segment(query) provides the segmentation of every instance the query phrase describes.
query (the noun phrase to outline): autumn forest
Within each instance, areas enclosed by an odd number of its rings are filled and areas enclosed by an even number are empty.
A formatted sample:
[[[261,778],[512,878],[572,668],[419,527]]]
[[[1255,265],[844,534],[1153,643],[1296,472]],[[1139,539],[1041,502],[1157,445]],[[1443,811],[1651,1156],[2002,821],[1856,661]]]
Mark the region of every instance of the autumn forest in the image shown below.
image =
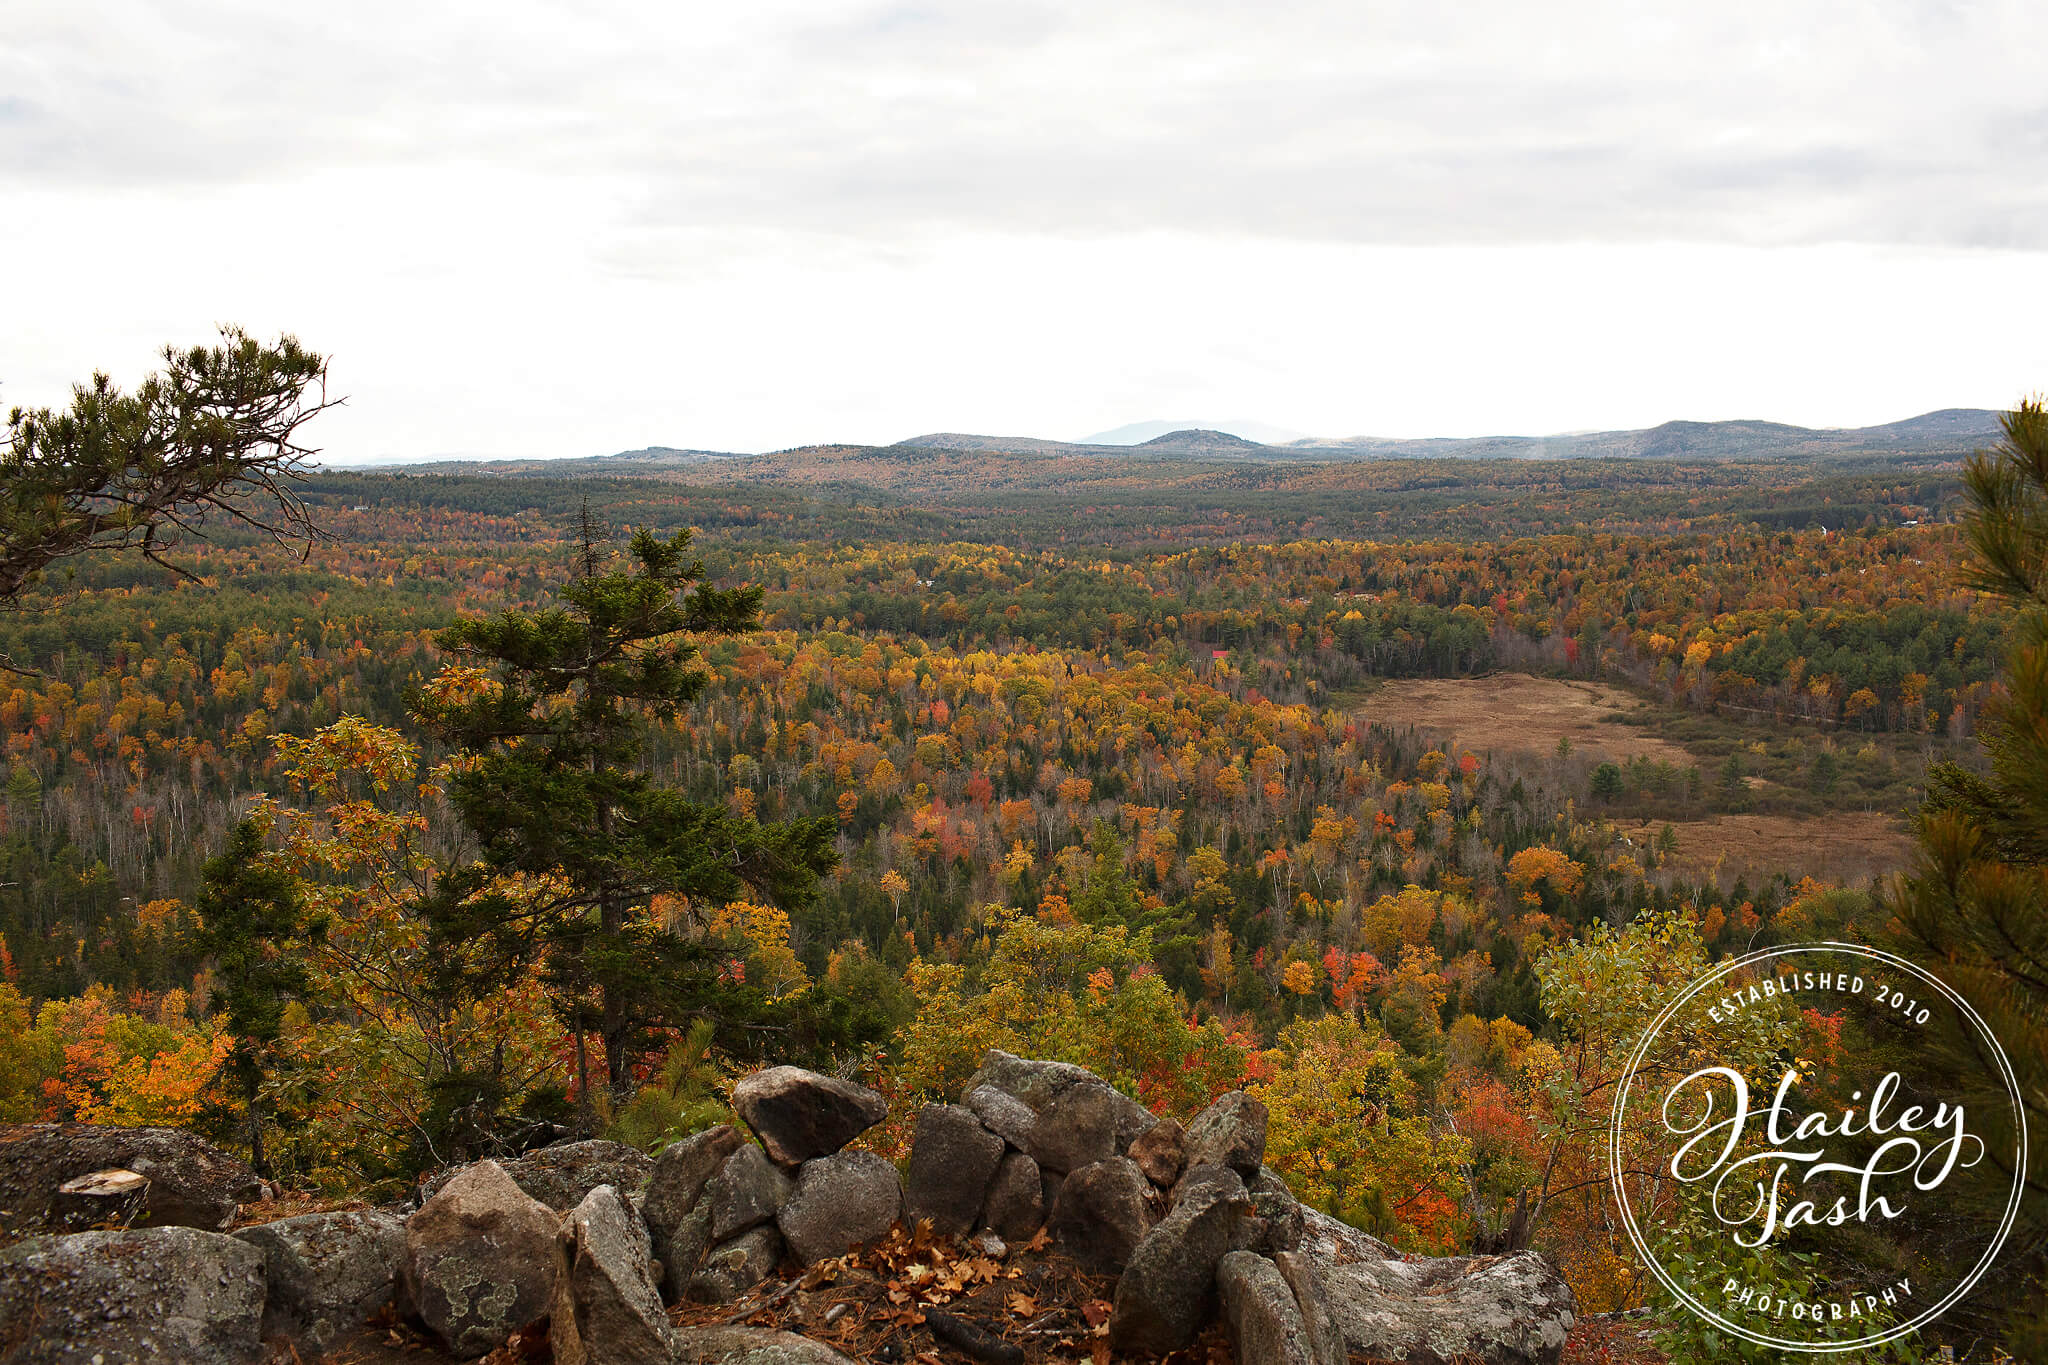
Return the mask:
[[[557,1132],[597,1132],[651,1147],[720,1119],[729,1078],[767,1059],[841,1072],[906,1102],[954,1097],[989,1046],[1083,1063],[1161,1112],[1184,1116],[1243,1086],[1271,1110],[1268,1160],[1301,1198],[1412,1253],[1543,1247],[1592,1313],[1659,1301],[1611,1213],[1607,1096],[1653,1002],[1723,956],[1783,941],[1910,938],[1913,917],[1894,879],[1916,865],[1916,818],[1936,770],[1981,782],[2028,611],[1980,572],[1966,449],[1796,459],[1081,461],[1031,451],[838,448],[749,459],[305,474],[295,485],[310,533],[279,538],[217,515],[155,562],[117,547],[53,564],[0,620],[0,1117],[197,1127],[306,1192],[402,1192],[424,1171]],[[550,796],[568,827],[585,796],[537,753],[621,774],[594,804],[610,853],[506,814]],[[570,688],[542,657],[566,622],[616,632],[618,668]],[[1945,1227],[1915,1224],[1830,1269],[1846,1283],[1941,1252]],[[638,838],[631,830],[688,825],[731,866],[626,865]],[[908,1136],[894,1120],[865,1141],[895,1156]],[[1902,1048],[1878,1034],[1839,1039],[1843,1051]]]

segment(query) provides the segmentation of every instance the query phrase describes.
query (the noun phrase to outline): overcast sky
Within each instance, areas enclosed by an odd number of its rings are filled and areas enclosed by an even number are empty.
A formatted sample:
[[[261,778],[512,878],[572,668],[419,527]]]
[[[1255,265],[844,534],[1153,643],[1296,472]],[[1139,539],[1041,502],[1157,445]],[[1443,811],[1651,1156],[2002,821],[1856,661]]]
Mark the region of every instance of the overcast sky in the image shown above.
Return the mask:
[[[1242,416],[1317,435],[1539,433],[1727,416],[1860,426],[1945,406],[1999,407],[2048,384],[2047,5],[2012,2],[1313,3],[608,4],[5,0],[0,46],[0,404],[53,402],[96,367],[132,383],[164,342],[205,340],[216,322],[294,333],[326,353],[350,405],[315,433],[333,459],[595,454],[651,444],[752,451],[826,440],[885,442],[936,429],[1068,437],[1151,418]]]

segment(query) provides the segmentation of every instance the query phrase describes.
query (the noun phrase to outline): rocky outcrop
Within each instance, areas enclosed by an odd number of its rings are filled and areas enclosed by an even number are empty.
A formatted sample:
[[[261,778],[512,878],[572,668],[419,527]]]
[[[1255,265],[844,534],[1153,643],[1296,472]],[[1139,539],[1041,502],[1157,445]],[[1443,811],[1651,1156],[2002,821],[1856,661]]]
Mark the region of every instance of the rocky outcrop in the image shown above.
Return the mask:
[[[561,1220],[548,1207],[524,1193],[495,1161],[485,1161],[464,1169],[408,1219],[401,1282],[408,1305],[426,1327],[455,1355],[466,1358],[485,1354],[549,1311],[556,1279],[556,1232]]]
[[[894,1165],[873,1152],[843,1152],[808,1161],[801,1167],[794,1191],[775,1216],[791,1256],[806,1264],[843,1255],[852,1248],[884,1236],[904,1212],[903,1185]]]
[[[1170,1118],[1164,1118],[1133,1142],[1126,1153],[1152,1183],[1162,1188],[1172,1188],[1187,1164],[1184,1130],[1178,1122]]]
[[[1118,1157],[1080,1168],[1067,1176],[1047,1224],[1058,1246],[1072,1261],[1095,1274],[1120,1274],[1154,1222],[1149,1185],[1133,1161]]]
[[[550,1321],[550,1343],[556,1365],[670,1365],[678,1350],[677,1340],[663,1309],[652,1273],[650,1246],[644,1227],[615,1188],[600,1185],[563,1219],[556,1241],[556,1281]]]
[[[831,1259],[922,1219],[991,1263],[1048,1245],[1082,1271],[1116,1279],[1090,1293],[1111,1298],[1106,1343],[1122,1354],[1178,1358],[1222,1312],[1244,1365],[1341,1365],[1352,1356],[1416,1364],[1555,1365],[1576,1312],[1569,1288],[1541,1255],[1402,1261],[1382,1242],[1302,1205],[1265,1159],[1265,1107],[1241,1091],[1220,1097],[1182,1131],[1080,1068],[990,1051],[960,1104],[930,1104],[917,1117],[905,1181],[883,1156],[841,1147],[883,1115],[873,1091],[790,1067],[740,1081],[737,1106],[763,1145],[727,1125],[688,1137],[651,1159],[612,1142],[564,1142],[503,1164],[487,1161],[442,1174],[409,1219],[374,1210],[322,1212],[243,1229],[232,1238],[180,1226],[40,1237],[0,1253],[0,1364],[177,1359],[208,1365],[253,1365],[264,1333],[311,1359],[393,1303],[459,1358],[475,1358],[513,1340],[528,1354],[542,1319],[561,1365],[672,1365],[723,1360],[751,1365],[845,1365],[838,1353],[801,1337],[742,1328],[675,1329],[662,1302],[733,1303],[780,1271]],[[155,1129],[104,1141],[77,1124],[5,1129],[24,1144],[8,1164],[23,1209],[46,1219],[65,1164],[122,1156],[154,1174],[97,1166],[57,1202],[59,1217],[228,1216],[254,1182],[200,1143],[197,1176],[164,1160],[197,1140]],[[969,1318],[928,1309],[929,1330],[980,1360],[1025,1357]],[[821,1306],[781,1288],[761,1299],[808,1323]]]
[[[366,1210],[306,1214],[241,1230],[233,1235],[263,1253],[268,1291],[263,1320],[263,1334],[304,1341],[316,1352],[326,1352],[340,1337],[390,1305],[406,1248],[405,1222],[389,1212]]]
[[[134,1171],[149,1182],[139,1223],[219,1230],[233,1222],[240,1204],[261,1200],[266,1187],[246,1164],[192,1133],[167,1128],[130,1128],[72,1123],[0,1124],[0,1232],[21,1236],[44,1228],[53,1197],[65,1183],[106,1170]]]
[[[847,1357],[811,1339],[787,1332],[741,1327],[715,1326],[681,1329],[678,1334],[680,1343],[679,1365],[854,1365]]]
[[[793,1168],[810,1159],[834,1154],[887,1115],[887,1102],[876,1092],[860,1085],[791,1066],[779,1066],[748,1075],[733,1088],[733,1108],[761,1141],[769,1156],[785,1167]]]
[[[1043,1169],[1062,1175],[1124,1154],[1135,1141],[1158,1123],[1149,1111],[1083,1068],[1064,1063],[1030,1060],[992,1048],[966,1087],[963,1103],[1011,1146],[1033,1157]]]
[[[698,1207],[705,1184],[745,1140],[731,1125],[719,1125],[668,1145],[655,1159],[642,1202],[641,1213],[648,1230],[652,1255],[663,1269],[662,1297],[672,1303],[680,1299],[710,1242],[710,1211]]]
[[[749,1144],[735,1150],[705,1186],[703,1198],[711,1213],[711,1236],[719,1242],[773,1219],[794,1191],[794,1181],[771,1162],[760,1147]]]
[[[251,1365],[260,1358],[266,1281],[264,1252],[232,1237],[182,1226],[35,1237],[0,1251],[0,1365],[127,1365],[175,1361],[183,1365]]]
[[[609,1185],[627,1197],[638,1194],[647,1186],[655,1161],[636,1148],[621,1143],[601,1140],[561,1142],[497,1164],[523,1192],[561,1214],[575,1208],[599,1185]],[[422,1202],[433,1197],[466,1167],[456,1167],[440,1173],[421,1187]]]
[[[1349,1348],[1372,1357],[1409,1361],[1470,1361],[1493,1365],[1556,1365],[1578,1312],[1575,1297],[1553,1264],[1540,1253],[1526,1252],[1507,1257],[1469,1257],[1359,1262],[1343,1266],[1311,1261]]]
[[[1024,1241],[1031,1237],[1045,1222],[1048,1205],[1044,1197],[1044,1176],[1034,1160],[1022,1152],[1008,1151],[1004,1156],[989,1187],[981,1216],[981,1225],[1006,1241]]]
[[[1188,1125],[1185,1142],[1187,1165],[1218,1164],[1229,1166],[1247,1181],[1257,1176],[1263,1160],[1269,1115],[1264,1104],[1239,1090],[1221,1096]]]
[[[1253,1211],[1253,1203],[1232,1174],[1233,1191],[1223,1181],[1208,1185],[1176,1206],[1167,1217],[1143,1236],[1117,1282],[1109,1325],[1110,1342],[1115,1349],[1163,1354],[1188,1346],[1213,1314],[1217,1265],[1232,1250],[1241,1224]]]
[[[782,1258],[784,1242],[778,1228],[772,1223],[758,1226],[709,1248],[686,1286],[685,1297],[698,1302],[724,1303],[733,1301],[765,1280],[774,1270]]]
[[[1249,1251],[1233,1251],[1221,1259],[1217,1273],[1217,1284],[1225,1313],[1231,1325],[1239,1365],[1317,1365],[1309,1332],[1291,1288],[1274,1262]]]
[[[1006,1152],[1005,1140],[988,1130],[972,1110],[955,1105],[929,1104],[920,1111],[914,1134],[905,1188],[906,1213],[912,1221],[929,1219],[937,1232],[962,1236],[975,1228],[985,1205],[987,1193]]]

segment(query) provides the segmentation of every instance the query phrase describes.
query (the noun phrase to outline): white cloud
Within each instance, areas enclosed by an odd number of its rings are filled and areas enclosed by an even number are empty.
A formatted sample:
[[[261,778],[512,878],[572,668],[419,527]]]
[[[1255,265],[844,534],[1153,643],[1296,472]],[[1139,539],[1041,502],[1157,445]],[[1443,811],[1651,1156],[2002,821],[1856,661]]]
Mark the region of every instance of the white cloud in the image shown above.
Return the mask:
[[[248,3],[14,2],[0,59],[0,273],[11,320],[0,340],[0,399],[49,402],[95,365],[132,377],[161,341],[197,339],[216,320],[291,331],[332,352],[352,408],[330,421],[329,447],[347,458],[463,451],[578,455],[653,443],[755,449],[823,439],[886,440],[937,428],[1071,434],[1178,411],[1237,412],[1317,433],[1453,433],[1630,425],[1683,414],[1855,424],[1947,404],[2001,404],[2048,381],[2048,346],[2020,316],[2048,280],[2048,109],[2036,68],[2048,21],[2036,5],[1547,5],[751,4],[743,6],[357,4],[338,11]]]

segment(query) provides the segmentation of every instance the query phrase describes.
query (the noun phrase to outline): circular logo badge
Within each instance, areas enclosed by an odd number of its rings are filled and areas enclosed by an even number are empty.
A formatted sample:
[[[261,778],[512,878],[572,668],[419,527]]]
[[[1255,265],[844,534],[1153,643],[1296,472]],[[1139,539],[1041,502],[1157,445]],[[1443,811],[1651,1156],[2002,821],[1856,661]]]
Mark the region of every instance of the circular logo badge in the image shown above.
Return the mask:
[[[1977,1011],[1948,985],[1904,958],[1862,945],[1832,942],[1775,947],[1723,963],[1663,1008],[1641,1040],[1618,1082],[1609,1135],[1612,1185],[1628,1235],[1650,1272],[1688,1309],[1733,1336],[1779,1350],[1815,1353],[1865,1350],[1925,1326],[1965,1296],[1990,1266],[2013,1225],[2028,1168],[2025,1112],[2016,1078],[2000,1044]],[[1991,1180],[2006,1197],[2002,1216],[1969,1251],[1931,1279],[1923,1266],[1848,1286],[1815,1271],[1832,1237],[1847,1247],[1938,1214],[1966,1181],[1979,1189]],[[1913,1061],[1933,1029],[1969,1038],[2005,1096],[2005,1108],[1985,1113],[1982,1086],[1947,1088]]]

